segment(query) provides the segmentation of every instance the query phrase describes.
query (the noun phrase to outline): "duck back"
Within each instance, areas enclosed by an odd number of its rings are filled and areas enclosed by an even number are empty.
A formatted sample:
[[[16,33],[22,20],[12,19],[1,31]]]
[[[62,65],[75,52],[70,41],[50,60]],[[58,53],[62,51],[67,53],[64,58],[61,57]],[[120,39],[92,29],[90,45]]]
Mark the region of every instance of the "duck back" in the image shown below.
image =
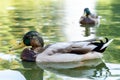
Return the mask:
[[[95,21],[87,17],[86,18],[82,18],[84,19],[80,21],[80,24],[95,24]]]

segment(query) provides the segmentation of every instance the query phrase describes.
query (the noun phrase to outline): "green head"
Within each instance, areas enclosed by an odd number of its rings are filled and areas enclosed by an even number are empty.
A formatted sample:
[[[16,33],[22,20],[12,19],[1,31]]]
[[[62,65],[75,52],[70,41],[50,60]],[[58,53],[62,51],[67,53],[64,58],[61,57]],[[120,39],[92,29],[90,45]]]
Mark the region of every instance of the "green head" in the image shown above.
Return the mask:
[[[86,12],[86,15],[90,15],[91,13],[89,9],[90,8],[85,8],[84,11],[85,14]]]
[[[39,41],[43,48],[44,44],[44,43],[43,39],[37,31],[30,31],[26,33],[23,37],[23,43],[27,46],[31,46],[30,41],[34,38],[32,37],[37,37]]]

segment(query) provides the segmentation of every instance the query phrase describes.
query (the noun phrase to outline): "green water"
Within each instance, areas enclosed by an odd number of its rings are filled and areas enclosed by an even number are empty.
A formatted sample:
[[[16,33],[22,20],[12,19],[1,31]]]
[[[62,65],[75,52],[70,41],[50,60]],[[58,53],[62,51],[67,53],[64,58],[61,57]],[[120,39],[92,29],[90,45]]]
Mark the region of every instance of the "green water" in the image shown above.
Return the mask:
[[[20,72],[21,75],[27,80],[66,80],[64,79],[71,80],[103,80],[119,80],[120,78],[120,73],[119,75],[120,68],[120,64],[119,66],[120,60],[119,55],[120,45],[120,40],[119,35],[120,37],[119,31],[120,27],[119,21],[120,17],[119,12],[120,4],[118,0],[98,0],[96,3],[96,0],[92,0],[87,3],[83,1],[79,0],[74,0],[76,1],[70,0],[4,0],[0,2],[0,75],[4,75],[6,77],[8,72],[15,71]],[[111,38],[115,39],[114,40],[107,49],[104,53],[104,62],[101,63],[95,67],[85,67],[66,69],[60,69],[44,68],[40,68],[39,64],[26,62],[21,62],[20,57],[19,59],[20,54],[23,49],[23,48],[16,50],[10,52],[9,50],[10,48],[15,46],[21,41],[24,34],[31,30],[35,30],[39,32],[43,36],[46,45],[50,43],[65,41],[82,40],[92,38],[96,36],[101,36]],[[83,8],[86,7],[91,7],[92,11],[96,12],[97,14],[101,16],[100,23],[99,27],[88,27],[90,28],[80,26],[78,22],[80,17],[83,13]],[[17,78],[20,76],[16,74],[17,76],[15,80],[25,80],[23,79]],[[92,2],[97,5],[90,5],[91,2]],[[4,70],[12,70],[5,73]],[[13,73],[14,77],[15,79],[15,73]]]
[[[106,37],[113,38],[114,40],[112,44],[111,43],[111,48],[108,49],[105,53],[106,53],[105,55],[105,59],[110,62],[120,63],[120,58],[119,60],[120,53],[119,55],[120,45],[120,40],[119,42],[120,38],[119,29],[120,29],[119,24],[120,22],[119,21],[120,17],[119,12],[119,7],[120,7],[118,2],[117,1],[119,0],[112,1],[114,0],[109,0],[108,2],[100,1],[99,2],[96,8],[98,13],[98,14],[102,16],[101,24],[97,31],[99,31],[96,33],[100,36],[104,36]]]

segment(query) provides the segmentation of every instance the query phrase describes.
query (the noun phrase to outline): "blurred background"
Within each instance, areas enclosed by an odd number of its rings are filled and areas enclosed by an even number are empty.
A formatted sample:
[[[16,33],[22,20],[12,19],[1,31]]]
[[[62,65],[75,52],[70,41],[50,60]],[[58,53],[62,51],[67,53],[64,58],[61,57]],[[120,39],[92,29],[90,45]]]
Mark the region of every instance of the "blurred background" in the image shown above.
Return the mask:
[[[5,71],[9,69],[10,70],[20,72],[20,73],[24,78],[20,80],[80,80],[120,80],[120,72],[119,74],[120,68],[120,57],[119,59],[120,53],[120,36],[119,32],[120,28],[120,21],[119,23],[120,17],[120,6],[119,0],[2,0],[0,3],[0,75],[6,75]],[[94,78],[90,75],[84,78],[80,76],[76,78],[75,78],[71,76],[60,75],[40,68],[34,63],[22,63],[20,59],[20,55],[23,48],[17,50],[11,51],[9,51],[11,47],[14,47],[18,45],[22,40],[23,35],[30,30],[34,30],[39,32],[43,38],[45,42],[45,45],[52,43],[66,41],[81,41],[94,38],[97,37],[107,37],[114,40],[107,49],[104,53],[104,58],[103,58],[106,64],[108,64],[108,68],[107,70],[110,74],[108,75],[107,73],[98,77],[99,76],[94,76]],[[79,20],[82,15],[83,15],[83,11],[87,6],[91,11],[91,12],[100,16],[100,24],[95,26],[85,27],[87,26],[82,26],[79,24]],[[105,71],[104,69],[102,73],[105,73],[106,69],[104,64]],[[73,74],[78,76],[78,73],[70,73]],[[98,75],[97,71],[94,75]],[[101,66],[96,68],[95,69],[101,68]],[[63,70],[64,73],[67,70]],[[103,75],[106,78],[103,79]],[[16,76],[16,80],[20,79],[18,79]],[[9,70],[7,73],[10,72]],[[103,68],[103,63],[102,66]],[[74,71],[77,69],[73,70]]]

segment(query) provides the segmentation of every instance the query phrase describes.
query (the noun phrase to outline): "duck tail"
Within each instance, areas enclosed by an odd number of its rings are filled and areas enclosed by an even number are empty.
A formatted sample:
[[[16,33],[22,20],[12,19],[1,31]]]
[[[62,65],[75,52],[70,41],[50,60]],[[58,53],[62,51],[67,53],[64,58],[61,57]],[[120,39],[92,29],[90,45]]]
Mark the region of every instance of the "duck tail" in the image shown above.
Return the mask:
[[[106,39],[106,43],[102,46],[100,50],[104,49],[104,48],[108,47],[108,46],[113,40],[114,39],[108,40],[108,38],[104,38]]]
[[[91,51],[101,52],[101,53],[105,51],[105,50],[108,46],[113,40],[114,39],[108,40],[108,38],[105,38],[106,40],[104,43],[101,39],[100,42],[92,42],[94,43],[91,43],[95,45],[98,46]]]

